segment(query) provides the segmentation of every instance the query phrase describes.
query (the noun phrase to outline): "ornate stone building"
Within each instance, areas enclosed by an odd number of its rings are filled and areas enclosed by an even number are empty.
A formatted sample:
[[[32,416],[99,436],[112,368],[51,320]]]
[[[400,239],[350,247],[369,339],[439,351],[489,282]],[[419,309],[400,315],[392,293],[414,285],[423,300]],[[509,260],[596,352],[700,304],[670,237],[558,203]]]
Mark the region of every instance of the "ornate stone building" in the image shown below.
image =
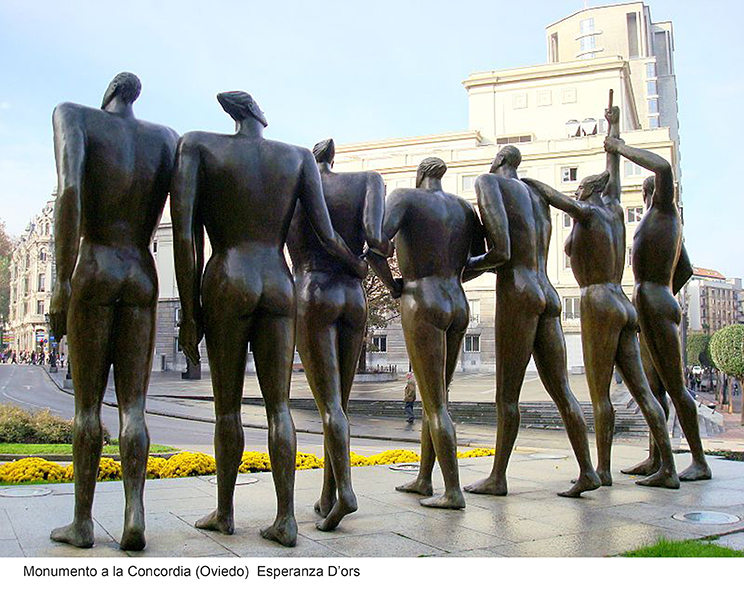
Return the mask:
[[[49,337],[46,316],[49,310],[54,272],[53,223],[54,199],[50,199],[41,211],[27,226],[15,247],[12,255],[10,269],[10,292],[9,329],[12,335],[11,348],[18,352],[48,350]]]

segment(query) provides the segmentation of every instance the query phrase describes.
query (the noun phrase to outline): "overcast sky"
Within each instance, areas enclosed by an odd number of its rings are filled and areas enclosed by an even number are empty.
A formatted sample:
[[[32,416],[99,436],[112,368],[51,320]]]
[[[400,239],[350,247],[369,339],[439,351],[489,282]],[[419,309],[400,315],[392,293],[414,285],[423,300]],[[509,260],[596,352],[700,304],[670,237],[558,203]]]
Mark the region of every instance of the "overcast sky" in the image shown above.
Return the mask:
[[[268,117],[267,136],[307,147],[330,135],[341,143],[467,130],[467,95],[461,83],[472,72],[540,64],[546,61],[544,26],[584,7],[584,0],[322,1],[131,1],[125,2],[0,0],[0,216],[12,234],[19,235],[31,217],[43,206],[55,184],[50,112],[64,100],[97,106],[112,76],[126,69],[140,76],[144,89],[134,108],[138,117],[171,126],[181,133],[196,129],[231,132],[233,123],[214,99],[218,91],[241,89],[252,93]],[[648,0],[653,21],[673,20],[680,111],[683,196],[688,250],[695,265],[718,269],[728,276],[744,276],[740,255],[744,246],[744,203],[742,195],[740,133],[726,113],[744,94],[742,75],[744,1]],[[607,4],[590,0],[589,6]]]

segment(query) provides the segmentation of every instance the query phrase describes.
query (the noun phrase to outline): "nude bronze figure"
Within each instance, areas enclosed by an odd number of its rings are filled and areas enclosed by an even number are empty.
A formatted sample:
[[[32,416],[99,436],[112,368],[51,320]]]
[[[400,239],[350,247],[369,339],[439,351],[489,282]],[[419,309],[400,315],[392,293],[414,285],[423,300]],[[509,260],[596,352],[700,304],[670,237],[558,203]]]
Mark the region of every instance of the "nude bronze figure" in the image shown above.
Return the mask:
[[[675,407],[692,455],[692,464],[678,476],[682,482],[711,479],[711,471],[706,460],[700,436],[697,412],[694,400],[685,386],[681,341],[679,337],[679,326],[681,319],[681,309],[673,293],[673,286],[680,289],[679,281],[689,277],[689,266],[682,258],[682,224],[675,196],[675,185],[671,165],[664,159],[652,152],[626,145],[622,140],[609,138],[605,142],[605,151],[619,155],[655,173],[644,182],[643,189],[647,210],[634,235],[632,251],[632,266],[635,278],[633,301],[638,311],[641,333],[655,370]],[[633,474],[646,474],[655,464],[651,455],[648,460],[623,472]]]
[[[571,266],[581,290],[580,312],[583,350],[587,380],[594,411],[598,461],[597,472],[603,485],[612,486],[610,460],[614,429],[614,412],[609,391],[615,365],[644,415],[656,444],[660,448],[661,464],[650,476],[636,482],[641,485],[680,488],[663,411],[652,393],[643,371],[638,336],[638,319],[636,311],[621,287],[626,255],[624,210],[620,202],[621,190],[618,155],[608,152],[606,172],[583,179],[573,199],[538,181],[524,180],[552,206],[573,216],[574,224],[565,249],[571,260]],[[619,138],[620,108],[611,106],[606,111],[610,138]]]
[[[329,530],[336,528],[344,516],[357,510],[357,500],[351,485],[349,424],[347,417],[348,402],[364,339],[367,315],[367,304],[361,278],[351,272],[347,266],[329,254],[318,239],[303,206],[297,205],[288,238],[297,295],[297,346],[308,381],[323,421],[325,458],[323,488],[314,510],[324,519],[317,522],[318,529]],[[382,239],[382,226],[384,210],[384,182],[377,172],[336,173],[331,170],[335,154],[335,146],[332,138],[317,143],[313,151],[320,173],[323,191],[333,227],[355,255],[362,255],[367,244],[368,250],[387,256],[391,245]]]
[[[465,500],[460,487],[455,429],[447,409],[447,390],[453,375],[469,320],[469,308],[462,284],[462,274],[470,255],[482,253],[485,248],[481,223],[473,206],[461,198],[443,191],[441,180],[448,166],[439,158],[426,158],[418,167],[416,189],[396,189],[388,197],[383,228],[384,238],[394,238],[402,279],[394,279],[387,262],[382,256],[372,253],[367,256],[373,268],[395,297],[401,297],[401,320],[408,353],[420,392],[424,409],[421,438],[422,452],[419,474],[413,482],[397,487],[399,491],[423,494],[420,504],[428,507],[460,509],[465,507]],[[435,459],[439,462],[445,483],[444,495],[433,496],[432,474]],[[508,249],[502,245],[503,254],[500,259],[507,259]]]
[[[244,444],[240,412],[248,343],[250,342],[268,418],[270,459],[277,496],[277,517],[272,525],[260,531],[262,536],[288,546],[296,544],[297,529],[293,499],[296,452],[296,435],[288,404],[295,339],[296,308],[294,283],[282,252],[298,200],[321,243],[353,276],[364,277],[367,263],[352,254],[339,235],[334,232],[323,196],[318,168],[309,150],[264,138],[265,116],[251,96],[244,92],[220,92],[216,99],[237,124],[234,135],[199,132],[186,133],[179,142],[171,201],[176,271],[182,310],[180,340],[186,356],[195,363],[199,362],[198,344],[204,333],[210,365],[216,415],[215,439],[218,491],[216,511],[196,522],[197,527],[232,535],[234,531],[233,493]],[[214,251],[202,274],[204,228]]]
[[[67,334],[75,395],[73,458],[75,474],[75,514],[72,524],[53,530],[51,539],[81,547],[91,547],[94,541],[92,507],[103,441],[100,409],[112,365],[120,416],[120,446],[125,496],[125,521],[120,547],[125,550],[142,550],[145,545],[145,521],[143,499],[149,444],[144,409],[154,347],[158,281],[150,244],[163,209],[171,181],[178,135],[171,129],[136,119],[132,107],[142,88],[139,79],[131,73],[119,73],[109,85],[100,110],[69,103],[57,105],[53,117],[54,140],[58,182],[55,217],[56,278],[50,311],[52,333],[58,341]]]
[[[565,341],[560,319],[561,307],[559,296],[547,277],[546,266],[551,230],[550,208],[547,202],[518,178],[517,169],[522,159],[518,148],[509,145],[500,149],[493,162],[489,174],[480,175],[475,182],[476,196],[488,239],[492,247],[488,253],[471,259],[466,274],[496,268],[496,390],[497,422],[496,453],[492,470],[489,476],[464,488],[468,492],[502,496],[507,494],[506,468],[518,433],[520,417],[518,401],[529,359],[534,357],[540,378],[559,410],[580,468],[579,476],[571,488],[559,495],[578,498],[583,492],[599,488],[600,482],[591,462],[585,421],[579,404],[569,387]],[[508,261],[502,263],[501,243],[510,249]]]

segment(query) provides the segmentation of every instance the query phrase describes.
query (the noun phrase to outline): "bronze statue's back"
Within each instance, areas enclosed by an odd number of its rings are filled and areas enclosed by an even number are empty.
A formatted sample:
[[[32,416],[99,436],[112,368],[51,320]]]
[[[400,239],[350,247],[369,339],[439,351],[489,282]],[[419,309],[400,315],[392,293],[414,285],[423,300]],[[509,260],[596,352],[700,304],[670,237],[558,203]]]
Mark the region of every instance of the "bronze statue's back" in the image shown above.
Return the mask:
[[[177,134],[169,128],[102,110],[70,104],[63,104],[56,109],[69,126],[79,126],[85,140],[85,156],[81,202],[82,222],[81,231],[84,238],[98,243],[119,245],[131,243],[140,246],[147,246],[152,238],[166,200],[174,164]]]

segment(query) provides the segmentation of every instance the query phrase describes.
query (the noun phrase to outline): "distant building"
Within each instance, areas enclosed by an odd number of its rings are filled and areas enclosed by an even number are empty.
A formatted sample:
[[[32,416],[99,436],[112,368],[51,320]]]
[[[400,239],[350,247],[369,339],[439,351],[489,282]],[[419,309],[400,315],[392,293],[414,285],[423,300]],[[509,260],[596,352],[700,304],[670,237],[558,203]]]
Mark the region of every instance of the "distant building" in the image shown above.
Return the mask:
[[[727,278],[716,270],[695,267],[693,275],[686,288],[688,307],[688,327],[690,331],[711,334],[727,326],[738,323],[744,323],[744,314],[743,307],[744,295],[740,278]]]
[[[27,226],[13,250],[10,267],[10,291],[9,328],[12,338],[9,346],[16,351],[32,351],[47,350],[49,339],[46,317],[49,311],[54,270],[53,243],[53,220],[54,200],[50,199],[42,210]]]
[[[524,157],[518,174],[539,179],[566,193],[573,193],[583,177],[604,171],[606,157],[602,146],[606,128],[603,114],[610,89],[614,89],[614,103],[621,108],[621,131],[626,143],[658,153],[671,163],[676,175],[679,200],[680,163],[673,33],[671,22],[652,22],[649,8],[641,1],[581,10],[546,27],[548,62],[540,65],[474,73],[463,82],[470,105],[467,131],[337,145],[335,164],[336,171],[377,170],[383,177],[388,192],[398,187],[414,187],[417,165],[427,156],[440,156],[449,166],[443,181],[444,189],[475,203],[474,182],[478,175],[488,171],[492,159],[503,144],[516,144]],[[178,345],[178,297],[173,266],[172,228],[166,214],[159,227],[153,248],[161,282],[155,367],[182,369],[186,363]],[[552,209],[552,235],[547,267],[549,277],[561,296],[569,368],[583,368],[580,332],[580,291],[562,247],[572,228],[571,218]],[[465,285],[472,316],[460,357],[460,371],[493,371],[495,367],[494,313],[495,307],[495,275],[486,274]],[[633,276],[630,267],[632,236],[644,213],[641,185],[648,172],[625,159],[621,160],[622,196],[627,228],[627,266],[622,280],[625,293],[632,294]],[[396,365],[401,372],[410,367],[399,320],[392,322],[387,328],[375,331],[368,360],[371,365]]]

